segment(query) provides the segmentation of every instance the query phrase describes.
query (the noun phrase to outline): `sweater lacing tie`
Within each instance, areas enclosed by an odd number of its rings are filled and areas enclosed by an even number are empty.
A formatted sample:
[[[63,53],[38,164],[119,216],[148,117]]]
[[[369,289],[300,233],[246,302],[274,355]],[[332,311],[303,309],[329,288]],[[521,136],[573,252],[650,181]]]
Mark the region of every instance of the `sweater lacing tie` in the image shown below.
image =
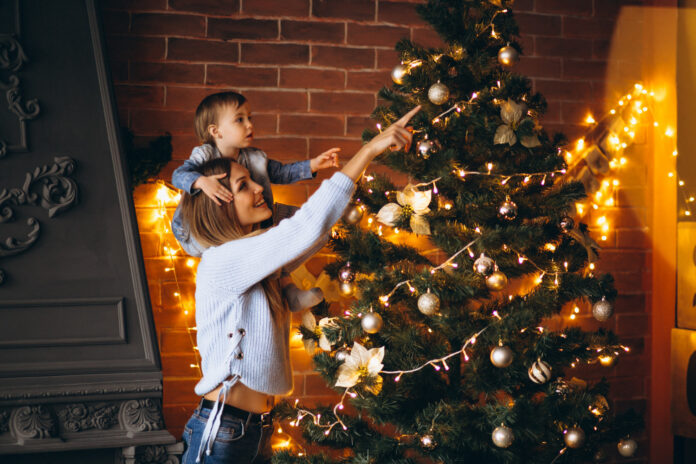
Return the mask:
[[[196,460],[196,463],[200,463],[205,449],[205,454],[209,456],[212,452],[213,444],[219,430],[222,416],[226,402],[226,398],[229,391],[240,379],[240,375],[234,375],[231,379],[223,381],[219,394],[208,419],[202,435],[201,442]]]

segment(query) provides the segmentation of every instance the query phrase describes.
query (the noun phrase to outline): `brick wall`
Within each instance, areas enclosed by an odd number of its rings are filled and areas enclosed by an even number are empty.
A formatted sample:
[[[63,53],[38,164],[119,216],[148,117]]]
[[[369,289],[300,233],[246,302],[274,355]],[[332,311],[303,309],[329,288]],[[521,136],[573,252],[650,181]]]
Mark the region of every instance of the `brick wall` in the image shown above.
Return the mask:
[[[336,144],[348,155],[360,146],[360,132],[372,124],[367,117],[376,104],[376,90],[390,82],[390,71],[398,61],[392,45],[404,36],[426,46],[437,46],[440,40],[414,12],[415,1],[353,0],[104,0],[104,22],[121,123],[131,128],[138,137],[146,138],[169,132],[173,135],[175,161],[161,174],[165,180],[196,144],[192,129],[193,110],[205,94],[223,89],[240,90],[249,98],[255,118],[257,145],[281,161],[304,160]],[[550,108],[543,122],[548,131],[563,130],[573,139],[588,130],[581,122],[590,110],[596,116],[615,103],[607,89],[607,68],[615,23],[623,5],[642,3],[617,0],[516,0],[514,8],[520,27],[525,54],[516,69],[532,78],[536,90],[545,94]],[[618,406],[633,405],[644,411],[647,400],[649,337],[649,247],[645,232],[646,202],[646,175],[638,169],[635,177],[619,189],[611,214],[617,229],[607,240],[600,268],[615,274],[621,295],[616,303],[616,316],[604,325],[616,330],[635,350],[613,369],[582,371],[584,378],[607,375],[614,384],[612,397]],[[169,429],[179,433],[195,399],[191,390],[196,380],[189,366],[190,344],[177,300],[171,298],[173,284],[170,273],[163,273],[162,237],[147,226],[149,191],[144,187],[136,197],[165,374],[165,412]],[[308,359],[299,349],[294,349],[296,396],[320,400],[328,392],[312,370]],[[273,188],[280,201],[301,204],[325,175],[320,175],[316,181]],[[187,299],[193,290],[191,270],[182,258],[177,267]],[[640,70],[626,67],[626,90]],[[323,263],[314,261],[309,269],[317,274]],[[579,318],[581,324],[594,325],[592,318]],[[646,150],[636,147],[638,157]]]

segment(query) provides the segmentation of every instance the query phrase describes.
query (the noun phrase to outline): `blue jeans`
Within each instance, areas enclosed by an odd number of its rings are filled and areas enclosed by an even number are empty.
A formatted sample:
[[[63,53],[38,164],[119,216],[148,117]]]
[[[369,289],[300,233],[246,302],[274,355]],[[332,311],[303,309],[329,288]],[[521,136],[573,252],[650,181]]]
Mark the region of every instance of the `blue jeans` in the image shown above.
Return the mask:
[[[225,411],[222,416],[221,425],[214,442],[211,455],[203,454],[200,464],[265,464],[270,463],[272,452],[270,445],[270,438],[273,433],[273,426],[270,420],[263,423],[259,420],[242,419]],[[187,423],[182,437],[186,448],[182,458],[181,464],[195,464],[201,442],[202,435],[208,419],[211,409],[199,406]],[[258,414],[253,417],[258,418]]]

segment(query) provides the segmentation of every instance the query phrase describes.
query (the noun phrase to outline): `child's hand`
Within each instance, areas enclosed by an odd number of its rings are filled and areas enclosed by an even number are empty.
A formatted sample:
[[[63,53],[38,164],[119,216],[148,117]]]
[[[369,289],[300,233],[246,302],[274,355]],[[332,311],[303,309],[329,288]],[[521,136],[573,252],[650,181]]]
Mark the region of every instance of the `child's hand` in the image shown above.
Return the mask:
[[[226,172],[221,174],[206,176],[201,176],[194,182],[193,187],[201,190],[219,206],[221,205],[220,200],[228,203],[233,200],[233,194],[217,180],[227,176]]]
[[[338,160],[338,153],[342,150],[336,147],[328,150],[322,153],[316,157],[310,160],[310,166],[312,173],[316,172],[321,169],[324,169],[332,167],[339,167]]]

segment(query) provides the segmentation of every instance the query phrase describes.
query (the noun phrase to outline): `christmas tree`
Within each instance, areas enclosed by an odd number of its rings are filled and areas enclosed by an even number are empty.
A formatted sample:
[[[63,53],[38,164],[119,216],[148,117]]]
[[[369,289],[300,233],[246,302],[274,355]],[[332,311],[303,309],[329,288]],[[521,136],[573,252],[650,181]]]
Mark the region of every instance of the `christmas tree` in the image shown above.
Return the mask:
[[[386,176],[366,175],[330,244],[339,258],[325,270],[339,281],[342,293],[355,296],[343,314],[331,316],[327,304],[305,315],[301,329],[305,343],[313,349],[316,369],[341,396],[340,402],[318,410],[287,402],[276,410],[293,427],[300,427],[307,441],[344,451],[310,456],[285,451],[274,456],[275,463],[516,463],[589,462],[611,456],[632,456],[637,444],[631,437],[643,424],[633,411],[616,414],[606,400],[609,387],[606,381],[587,383],[566,371],[582,363],[612,363],[625,348],[611,331],[586,332],[561,326],[558,315],[569,308],[587,307],[600,322],[612,316],[615,293],[612,276],[594,273],[599,247],[589,236],[586,225],[574,219],[575,203],[586,197],[583,184],[568,178],[561,150],[566,142],[562,135],[549,136],[538,123],[546,108],[543,96],[532,92],[529,80],[513,72],[520,53],[511,0],[431,0],[417,9],[447,44],[443,49],[424,49],[406,40],[396,44],[402,60],[392,72],[393,87],[379,92],[386,104],[373,111],[379,131],[419,104],[423,108],[412,121],[414,140],[410,150],[386,152],[378,161],[413,180],[406,186],[394,186]],[[414,234],[427,246],[413,245]],[[376,134],[367,130],[365,140]]]

